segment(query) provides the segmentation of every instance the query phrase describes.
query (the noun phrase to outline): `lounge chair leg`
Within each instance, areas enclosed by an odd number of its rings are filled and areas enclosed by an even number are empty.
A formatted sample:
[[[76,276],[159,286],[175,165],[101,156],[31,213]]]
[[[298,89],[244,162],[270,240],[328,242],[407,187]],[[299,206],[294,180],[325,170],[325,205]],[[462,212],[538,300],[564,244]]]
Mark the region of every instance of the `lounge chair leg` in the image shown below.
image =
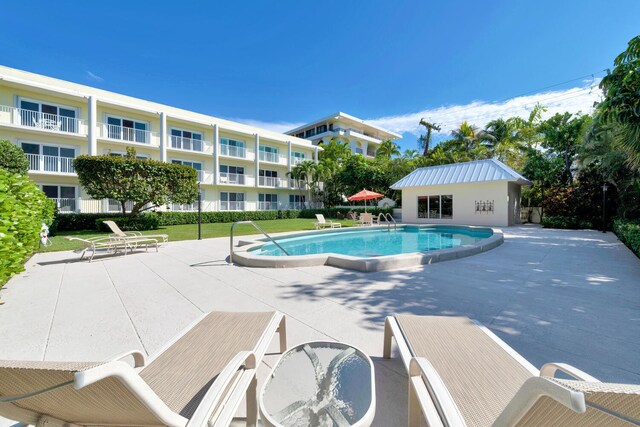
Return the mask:
[[[286,327],[286,318],[283,316],[280,322],[280,324],[277,330],[279,333],[280,349],[280,353],[284,353],[287,349]]]
[[[246,405],[247,403],[246,411],[246,421],[247,427],[256,427],[257,425],[258,414],[257,399],[257,378],[255,374],[247,390],[246,397]]]
[[[387,317],[385,318],[384,335],[383,356],[386,360],[391,358],[391,347],[393,334],[392,329],[390,324],[391,318]]]
[[[408,427],[418,427],[424,424],[419,402],[417,395],[414,388],[410,376],[408,383],[409,390],[408,399]]]

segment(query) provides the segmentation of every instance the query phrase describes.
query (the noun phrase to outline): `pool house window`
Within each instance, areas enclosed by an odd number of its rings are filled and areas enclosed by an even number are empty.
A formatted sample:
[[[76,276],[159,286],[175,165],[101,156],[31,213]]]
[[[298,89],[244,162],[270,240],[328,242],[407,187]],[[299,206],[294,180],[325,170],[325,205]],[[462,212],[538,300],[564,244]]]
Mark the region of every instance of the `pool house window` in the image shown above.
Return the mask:
[[[201,152],[203,151],[203,143],[202,145],[203,135],[200,133],[192,132],[190,131],[172,128],[171,131],[171,147],[173,148]]]
[[[269,194],[259,193],[259,199],[258,210],[278,210],[278,198],[277,194]]]
[[[278,163],[279,160],[278,155],[278,148],[264,145],[260,145],[259,150],[259,159],[262,161],[266,161],[271,162]]]
[[[244,193],[228,192],[220,192],[220,210],[225,211],[240,211],[244,210]]]
[[[192,168],[196,169],[197,173],[197,178],[199,182],[203,182],[203,170],[202,163],[198,162],[179,160],[172,160],[171,163],[183,165],[192,167]]]
[[[75,133],[79,132],[77,120],[77,108],[65,107],[53,104],[30,100],[21,99],[20,102],[20,124],[23,126],[35,127],[44,129]]]
[[[244,158],[246,157],[245,141],[226,138],[220,138],[220,154],[226,156]]]
[[[453,195],[431,195],[429,196],[422,196],[418,197],[418,218],[429,219],[451,219],[453,216]]]
[[[134,120],[110,116],[107,116],[107,135],[109,139],[120,140],[141,143],[150,143],[150,139],[148,135],[149,126],[148,123]]]

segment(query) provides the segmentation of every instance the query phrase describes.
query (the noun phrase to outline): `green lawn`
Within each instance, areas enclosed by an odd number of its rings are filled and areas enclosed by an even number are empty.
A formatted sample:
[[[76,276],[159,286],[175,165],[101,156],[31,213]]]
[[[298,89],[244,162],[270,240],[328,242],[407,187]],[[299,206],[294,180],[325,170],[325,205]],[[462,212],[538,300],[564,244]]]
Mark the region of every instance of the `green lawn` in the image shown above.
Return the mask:
[[[302,219],[265,220],[255,222],[268,233],[307,230],[313,230],[315,219]],[[66,236],[91,237],[108,235],[108,233],[99,233],[95,231],[74,231],[70,232],[61,232],[50,238],[53,245],[45,248],[40,246],[39,252],[48,252],[79,249],[82,243],[75,241],[69,241],[64,238]],[[190,224],[188,225],[179,225],[160,227],[160,229],[143,232],[143,234],[169,234],[169,241],[190,240],[197,240],[197,224]],[[208,223],[202,225],[202,238],[228,237],[230,232],[231,223]],[[241,224],[236,226],[233,234],[237,236],[255,234],[259,233],[256,229],[250,225]],[[347,220],[334,220],[331,221],[342,223],[345,226],[350,226],[354,222]]]

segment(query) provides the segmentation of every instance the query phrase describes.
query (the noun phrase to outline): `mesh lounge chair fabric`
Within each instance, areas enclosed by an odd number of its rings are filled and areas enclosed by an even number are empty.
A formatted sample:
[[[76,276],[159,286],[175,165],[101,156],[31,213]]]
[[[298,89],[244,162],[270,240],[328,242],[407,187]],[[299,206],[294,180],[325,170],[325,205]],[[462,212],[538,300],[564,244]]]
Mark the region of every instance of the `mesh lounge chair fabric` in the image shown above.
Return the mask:
[[[46,362],[0,361],[0,402],[8,396],[21,396],[48,389],[49,391],[9,403],[0,403],[0,415],[17,418],[15,407],[33,413],[21,412],[22,422],[34,423],[40,414],[66,422],[82,425],[129,425],[148,426],[165,424],[141,401],[140,397],[116,376],[111,375],[78,389],[74,388],[79,375],[117,363],[118,373],[135,377],[139,382],[146,397],[154,401],[157,407],[166,409],[180,425],[192,416],[208,390],[231,360],[243,351],[255,351],[258,364],[266,349],[265,339],[270,340],[279,322],[283,331],[282,317],[278,312],[255,313],[234,313],[214,312],[207,315],[142,369],[135,369],[121,362]],[[225,391],[228,396],[235,386],[234,382]]]
[[[150,241],[157,239],[162,239],[164,243],[168,242],[168,234],[147,235],[143,235],[139,232],[129,232],[129,234],[121,230],[117,224],[113,221],[108,221],[103,221],[104,224],[107,225],[112,232],[115,236],[127,239],[133,241],[142,242],[148,239]]]

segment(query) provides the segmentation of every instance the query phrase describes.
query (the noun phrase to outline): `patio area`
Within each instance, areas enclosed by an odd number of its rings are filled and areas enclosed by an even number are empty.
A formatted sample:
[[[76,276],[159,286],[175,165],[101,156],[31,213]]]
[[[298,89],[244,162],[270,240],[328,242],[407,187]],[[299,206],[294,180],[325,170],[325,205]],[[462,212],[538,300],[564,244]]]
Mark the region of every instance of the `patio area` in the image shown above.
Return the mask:
[[[289,269],[262,269],[227,265],[229,238],[174,242],[159,251],[114,257],[98,257],[90,264],[71,252],[36,254],[27,264],[27,271],[11,279],[1,293],[5,304],[0,307],[0,359],[51,360],[101,360],[134,348],[151,354],[205,311],[281,311],[286,315],[289,347],[310,340],[338,340],[358,346],[375,360],[377,390],[376,426],[406,425],[407,379],[400,359],[382,360],[384,316],[394,313],[466,315],[483,323],[538,368],[549,361],[569,363],[604,381],[640,384],[640,261],[611,233],[544,229],[532,226],[504,228],[505,244],[476,256],[399,271],[364,273],[323,266]],[[263,381],[277,357],[277,338],[258,372]],[[0,419],[0,427],[13,423]]]

